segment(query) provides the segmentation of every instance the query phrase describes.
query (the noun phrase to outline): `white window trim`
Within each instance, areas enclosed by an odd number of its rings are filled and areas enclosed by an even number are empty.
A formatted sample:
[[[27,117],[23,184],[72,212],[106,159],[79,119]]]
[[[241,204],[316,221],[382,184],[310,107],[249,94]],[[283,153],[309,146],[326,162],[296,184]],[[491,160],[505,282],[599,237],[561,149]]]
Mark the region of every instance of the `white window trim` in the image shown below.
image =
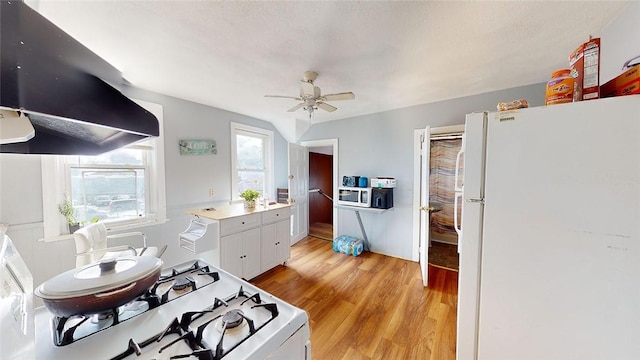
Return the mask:
[[[67,238],[71,235],[64,235],[67,231],[67,225],[57,208],[58,204],[62,202],[64,193],[69,193],[68,187],[70,183],[68,166],[63,160],[63,156],[51,155],[41,155],[43,206],[43,217],[44,241],[53,241]],[[165,175],[164,150],[163,109],[161,105],[140,100],[132,99],[136,103],[155,115],[159,123],[159,137],[146,141],[152,141],[154,150],[150,152],[150,163],[154,164],[149,169],[149,173],[145,180],[154,179],[148,186],[149,206],[150,212],[144,220],[124,222],[114,225],[109,229],[122,230],[143,226],[155,223],[162,223],[166,221],[166,188]],[[58,175],[64,173],[64,177]]]
[[[243,131],[255,133],[264,136],[268,138],[268,143],[266,148],[265,161],[266,174],[265,179],[265,188],[269,196],[273,198],[275,196],[274,179],[274,132],[270,130],[260,128],[240,123],[230,122],[231,154],[231,202],[240,200],[238,186],[237,156],[236,141],[236,136],[238,131]]]

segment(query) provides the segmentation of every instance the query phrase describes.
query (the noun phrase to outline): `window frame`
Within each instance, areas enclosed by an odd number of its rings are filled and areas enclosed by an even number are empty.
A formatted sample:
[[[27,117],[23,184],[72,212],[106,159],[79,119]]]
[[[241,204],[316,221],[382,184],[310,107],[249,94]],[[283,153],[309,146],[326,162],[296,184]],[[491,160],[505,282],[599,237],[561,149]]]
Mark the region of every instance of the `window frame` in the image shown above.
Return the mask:
[[[265,192],[271,199],[277,194],[272,194],[274,181],[274,131],[239,123],[230,122],[231,158],[231,201],[233,202],[241,200],[239,193],[239,180],[237,162],[237,135],[259,137],[263,139],[264,173],[265,171],[263,196]]]
[[[145,208],[145,215],[146,221],[155,219],[155,212],[149,214],[146,210],[146,204],[149,203],[151,196],[148,192],[151,188],[152,183],[149,178],[150,170],[154,166],[150,159],[150,151],[145,151],[142,153],[143,165],[98,164],[77,162],[80,160],[80,156],[70,156],[65,158],[65,166],[65,174],[71,174],[74,169],[81,169],[103,171],[108,171],[112,170],[114,172],[144,170],[144,186],[145,192],[144,196]],[[109,220],[108,222],[110,226],[119,226],[135,224],[141,222],[146,222],[142,219],[137,219],[129,218],[131,219]],[[71,182],[67,182],[67,184],[65,193],[70,194],[72,193],[72,187]]]
[[[128,219],[109,222],[109,228],[115,230],[129,229],[166,221],[166,205],[164,149],[163,110],[161,105],[140,100],[132,99],[136,103],[152,113],[159,121],[159,136],[132,144],[126,147],[148,151],[144,154],[145,182],[145,217],[137,219]],[[69,236],[66,221],[59,213],[57,207],[62,201],[64,194],[71,194],[71,169],[80,167],[103,168],[110,168],[114,169],[125,168],[121,165],[78,165],[79,156],[55,155],[41,155],[42,179],[44,239],[52,239],[60,237],[65,238]]]

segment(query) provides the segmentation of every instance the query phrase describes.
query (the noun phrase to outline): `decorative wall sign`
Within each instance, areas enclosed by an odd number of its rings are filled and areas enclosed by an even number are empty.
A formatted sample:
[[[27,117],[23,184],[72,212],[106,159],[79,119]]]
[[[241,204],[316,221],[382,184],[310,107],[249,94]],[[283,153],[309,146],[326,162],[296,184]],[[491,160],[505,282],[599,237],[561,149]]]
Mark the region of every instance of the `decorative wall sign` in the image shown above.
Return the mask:
[[[179,140],[179,147],[181,155],[204,155],[217,154],[216,141],[214,140]]]

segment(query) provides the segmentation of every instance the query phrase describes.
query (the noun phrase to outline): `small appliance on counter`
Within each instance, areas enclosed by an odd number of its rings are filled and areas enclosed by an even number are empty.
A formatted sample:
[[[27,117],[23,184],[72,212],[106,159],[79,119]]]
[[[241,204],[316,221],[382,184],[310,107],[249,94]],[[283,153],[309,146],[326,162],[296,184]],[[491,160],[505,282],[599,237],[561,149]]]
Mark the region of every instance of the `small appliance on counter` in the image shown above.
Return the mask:
[[[363,176],[343,176],[342,182],[342,186],[347,187],[355,187],[366,188],[369,186],[369,182],[367,177]]]
[[[376,187],[372,189],[371,207],[381,209],[389,209],[393,207],[393,188]]]
[[[343,176],[342,181],[342,186],[347,187],[356,187],[359,182],[359,176]]]
[[[338,204],[343,205],[361,207],[371,207],[371,194],[372,188],[348,187],[338,187]]]
[[[374,188],[395,188],[396,186],[396,179],[392,177],[376,177],[371,179],[371,187]]]
[[[396,186],[396,179],[392,177],[376,177],[371,179],[372,195],[372,203],[371,207],[381,209],[389,209],[393,207],[393,190]]]

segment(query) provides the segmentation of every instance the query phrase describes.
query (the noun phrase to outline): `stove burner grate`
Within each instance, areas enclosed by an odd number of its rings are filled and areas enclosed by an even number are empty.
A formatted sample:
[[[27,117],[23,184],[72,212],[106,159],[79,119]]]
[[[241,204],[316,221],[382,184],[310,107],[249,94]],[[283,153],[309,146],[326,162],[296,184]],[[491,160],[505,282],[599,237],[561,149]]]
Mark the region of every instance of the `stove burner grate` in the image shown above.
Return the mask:
[[[162,332],[140,343],[130,339],[126,350],[110,360],[120,360],[132,355],[140,356],[144,347],[162,340],[166,334],[179,334],[178,338],[162,346],[160,352],[165,350],[181,341],[186,342],[192,352],[188,354],[174,355],[170,359],[187,358],[194,357],[200,360],[219,360],[256,333],[278,316],[277,303],[263,303],[258,293],[251,295],[245,292],[241,286],[237,293],[223,300],[215,298],[213,305],[201,311],[184,312],[180,320],[176,319]],[[264,308],[270,316],[266,321],[256,328],[254,324],[254,320],[250,319],[239,309],[233,309],[222,314],[218,315],[196,327],[193,322],[205,315],[221,311],[221,307],[228,307],[230,303],[238,303],[242,306],[249,301],[253,302],[252,308]],[[226,330],[237,327],[246,320],[249,328],[249,334],[227,349],[223,349],[223,342]],[[221,335],[215,347],[211,347],[204,341],[203,336],[206,328],[215,324],[217,320],[222,320],[223,326]]]
[[[149,289],[142,295],[131,303],[112,310],[108,312],[109,316],[99,321],[98,324],[87,322],[93,315],[77,315],[69,317],[64,317],[54,316],[51,321],[51,325],[53,329],[53,342],[55,346],[64,346],[118,324],[123,321],[127,320],[175,299],[190,292],[191,291],[181,291],[174,299],[169,299],[168,295],[172,287],[163,294],[157,294],[158,286],[163,283],[174,282],[173,287],[178,283],[179,290],[185,290],[190,287],[192,292],[197,290],[196,283],[192,276],[207,276],[211,278],[209,282],[201,286],[206,286],[220,280],[219,272],[211,271],[208,265],[202,265],[196,260],[189,268],[179,271],[173,268],[170,275],[161,276],[159,280]],[[126,317],[121,318],[120,310],[125,309],[128,313]]]
[[[165,303],[169,301],[169,296],[172,290],[175,291],[181,292],[176,298],[189,293],[188,291],[181,291],[191,287],[191,291],[196,291],[198,288],[194,279],[193,276],[208,276],[213,280],[204,286],[220,280],[219,272],[211,271],[209,266],[202,266],[196,261],[192,266],[187,269],[179,271],[174,268],[170,270],[172,274],[161,276],[154,286],[150,290],[151,293],[160,298],[160,303]],[[158,295],[158,287],[167,283],[172,283],[164,293]]]

